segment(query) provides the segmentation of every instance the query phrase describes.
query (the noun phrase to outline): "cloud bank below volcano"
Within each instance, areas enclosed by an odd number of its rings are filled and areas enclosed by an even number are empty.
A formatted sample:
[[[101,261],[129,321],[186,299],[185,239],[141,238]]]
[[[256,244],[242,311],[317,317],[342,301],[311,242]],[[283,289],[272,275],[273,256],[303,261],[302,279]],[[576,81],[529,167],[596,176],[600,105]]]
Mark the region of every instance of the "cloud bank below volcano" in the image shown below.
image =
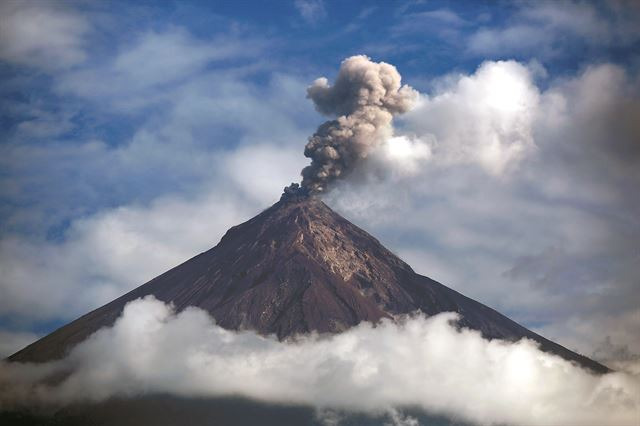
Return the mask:
[[[375,413],[387,412],[395,407],[416,406],[428,412],[484,424],[546,425],[635,425],[640,408],[640,382],[636,376],[620,372],[596,376],[557,357],[539,351],[533,342],[525,340],[515,343],[484,340],[478,332],[455,328],[456,314],[447,313],[427,318],[420,315],[405,318],[398,323],[384,322],[375,327],[364,323],[341,334],[328,336],[300,336],[296,342],[282,342],[250,332],[237,332],[221,329],[202,309],[190,308],[176,314],[171,307],[151,297],[129,302],[113,327],[100,330],[74,349],[66,359],[45,364],[3,364],[0,369],[0,407],[5,408],[35,403],[66,404],[81,401],[101,401],[113,396],[128,397],[157,393],[167,393],[187,397],[239,395],[267,402],[309,405],[322,409],[332,408]],[[66,371],[73,372],[56,385],[44,385],[41,381]]]

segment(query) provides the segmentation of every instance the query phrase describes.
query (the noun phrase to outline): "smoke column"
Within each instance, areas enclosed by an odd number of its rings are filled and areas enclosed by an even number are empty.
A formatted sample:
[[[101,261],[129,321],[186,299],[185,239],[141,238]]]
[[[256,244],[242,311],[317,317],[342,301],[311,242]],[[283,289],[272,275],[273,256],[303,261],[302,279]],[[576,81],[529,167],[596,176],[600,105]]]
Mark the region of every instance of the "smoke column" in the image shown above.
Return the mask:
[[[359,162],[368,156],[371,151],[393,135],[392,119],[394,115],[406,112],[411,108],[419,93],[407,85],[401,86],[401,76],[392,64],[372,62],[367,56],[360,55],[347,58],[342,63],[334,85],[330,85],[325,77],[316,79],[307,90],[307,97],[313,101],[316,109],[324,115],[338,117],[322,124],[310,138],[303,154],[311,159],[311,164],[302,170],[302,188],[309,193],[320,193],[326,191],[335,180],[347,176]]]

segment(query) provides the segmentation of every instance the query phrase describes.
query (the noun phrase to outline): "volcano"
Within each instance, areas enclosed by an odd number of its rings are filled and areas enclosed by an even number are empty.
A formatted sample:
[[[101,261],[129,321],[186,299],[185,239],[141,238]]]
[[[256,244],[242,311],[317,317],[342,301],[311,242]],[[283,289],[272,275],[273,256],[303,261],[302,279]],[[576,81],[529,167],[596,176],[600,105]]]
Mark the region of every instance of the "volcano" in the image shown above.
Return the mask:
[[[597,373],[606,373],[608,368],[588,358],[573,352],[527,329],[494,310],[416,272],[373,237],[332,210],[318,198],[302,192],[288,190],[276,204],[244,223],[229,229],[217,245],[144,284],[130,292],[60,328],[11,356],[9,360],[20,362],[43,362],[61,358],[74,346],[99,329],[113,324],[128,302],[149,295],[174,306],[178,312],[189,306],[196,306],[208,312],[220,326],[229,329],[251,329],[263,334],[274,334],[283,341],[301,333],[338,333],[363,321],[373,322],[419,311],[431,316],[443,312],[457,312],[462,316],[458,326],[479,330],[485,338],[513,341],[525,338],[538,342],[542,350],[563,357]]]

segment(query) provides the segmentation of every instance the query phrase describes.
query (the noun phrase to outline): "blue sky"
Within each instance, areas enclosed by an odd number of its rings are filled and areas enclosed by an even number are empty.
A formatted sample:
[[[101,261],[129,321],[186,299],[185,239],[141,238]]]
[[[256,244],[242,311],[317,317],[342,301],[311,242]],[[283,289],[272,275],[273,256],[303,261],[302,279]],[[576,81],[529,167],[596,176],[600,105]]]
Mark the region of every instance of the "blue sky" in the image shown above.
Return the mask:
[[[325,197],[328,204],[379,238],[418,271],[506,313],[542,333],[584,353],[629,360],[640,354],[637,265],[640,260],[640,202],[635,190],[640,182],[638,130],[640,103],[638,6],[631,2],[332,2],[328,1],[258,2],[180,2],[4,2],[0,8],[0,126],[0,335],[4,354],[121,294],[216,243],[227,228],[249,218],[278,199],[283,186],[299,179],[305,141],[324,120],[306,97],[306,87],[321,75],[333,80],[343,59],[359,53],[396,66],[404,81],[421,93],[417,107],[394,122],[406,150],[377,153],[356,178],[345,182]]]

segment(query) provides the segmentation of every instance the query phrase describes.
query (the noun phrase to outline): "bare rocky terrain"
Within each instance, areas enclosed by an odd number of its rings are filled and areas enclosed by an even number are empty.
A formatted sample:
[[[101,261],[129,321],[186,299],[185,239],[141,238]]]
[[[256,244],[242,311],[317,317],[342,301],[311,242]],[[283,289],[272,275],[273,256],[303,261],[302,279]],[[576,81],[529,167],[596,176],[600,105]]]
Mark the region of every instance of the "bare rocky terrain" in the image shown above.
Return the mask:
[[[412,268],[384,247],[373,237],[333,211],[319,199],[294,192],[285,194],[280,201],[248,221],[228,230],[217,246],[164,273],[132,291],[60,328],[10,357],[11,362],[42,362],[63,357],[72,347],[100,328],[113,324],[127,302],[151,294],[160,300],[173,303],[178,311],[190,306],[202,308],[211,314],[220,326],[230,329],[251,329],[263,334],[275,334],[281,339],[291,338],[302,332],[338,333],[363,321],[377,322],[381,319],[418,311],[431,315],[447,311],[457,312],[463,317],[459,325],[481,331],[486,338],[515,341],[525,337],[539,342],[542,350],[552,353],[599,373],[608,371],[607,367],[543,338],[494,310],[463,295],[429,278],[415,273]]]

